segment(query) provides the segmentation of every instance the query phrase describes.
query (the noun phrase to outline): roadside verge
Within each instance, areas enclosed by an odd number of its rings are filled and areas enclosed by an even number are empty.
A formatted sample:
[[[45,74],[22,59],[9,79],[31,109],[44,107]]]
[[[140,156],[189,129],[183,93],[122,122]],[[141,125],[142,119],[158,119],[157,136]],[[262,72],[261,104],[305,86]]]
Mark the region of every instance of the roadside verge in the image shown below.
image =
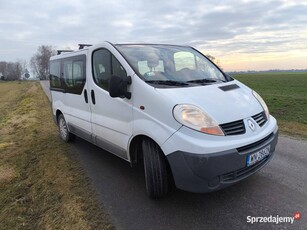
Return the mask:
[[[20,84],[16,82],[0,83],[0,109],[1,113],[0,124],[0,229],[113,229],[114,227],[109,220],[109,216],[103,212],[90,185],[78,161],[70,151],[69,145],[63,143],[57,135],[57,131],[52,119],[49,103],[38,82],[24,82]]]

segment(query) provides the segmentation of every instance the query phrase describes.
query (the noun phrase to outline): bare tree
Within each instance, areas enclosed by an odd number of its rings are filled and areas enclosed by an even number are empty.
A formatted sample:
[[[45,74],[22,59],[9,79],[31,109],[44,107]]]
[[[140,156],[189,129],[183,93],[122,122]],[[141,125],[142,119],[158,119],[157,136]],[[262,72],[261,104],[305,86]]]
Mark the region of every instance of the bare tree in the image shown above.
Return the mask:
[[[206,54],[207,59],[208,58],[213,62],[221,69],[222,69],[221,64],[220,66],[220,61],[213,56],[209,54]]]
[[[32,57],[30,61],[30,65],[34,74],[34,75],[38,76],[40,80],[48,79],[48,68],[49,60],[52,55],[55,55],[55,51],[52,46],[44,45],[42,45],[38,47],[37,51]]]

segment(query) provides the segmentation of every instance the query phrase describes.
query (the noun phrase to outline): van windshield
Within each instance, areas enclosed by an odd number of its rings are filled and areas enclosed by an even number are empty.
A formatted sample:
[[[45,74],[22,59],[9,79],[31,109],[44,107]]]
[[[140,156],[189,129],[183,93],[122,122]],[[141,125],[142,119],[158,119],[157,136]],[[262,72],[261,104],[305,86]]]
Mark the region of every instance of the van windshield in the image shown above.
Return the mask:
[[[204,56],[192,48],[183,46],[161,45],[149,45],[116,45],[116,47],[122,54],[140,77],[146,82],[150,84],[166,85],[178,87],[187,87],[185,86],[212,84],[218,82],[226,82],[227,80],[221,71]]]

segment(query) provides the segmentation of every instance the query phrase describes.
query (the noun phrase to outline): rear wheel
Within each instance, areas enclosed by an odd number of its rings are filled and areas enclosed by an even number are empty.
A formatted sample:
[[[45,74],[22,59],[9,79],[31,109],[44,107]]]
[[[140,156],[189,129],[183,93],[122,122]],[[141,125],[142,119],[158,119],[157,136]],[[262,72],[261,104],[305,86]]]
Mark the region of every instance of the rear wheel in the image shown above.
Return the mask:
[[[156,143],[149,139],[144,139],[142,143],[142,148],[144,164],[144,168],[146,185],[146,190],[149,197],[154,198],[160,198],[166,196],[169,190],[169,182],[167,162],[163,153],[159,146]]]
[[[70,133],[68,129],[67,124],[63,115],[61,113],[58,118],[58,126],[61,139],[65,141],[65,142],[69,142],[74,140],[75,136],[74,134]]]

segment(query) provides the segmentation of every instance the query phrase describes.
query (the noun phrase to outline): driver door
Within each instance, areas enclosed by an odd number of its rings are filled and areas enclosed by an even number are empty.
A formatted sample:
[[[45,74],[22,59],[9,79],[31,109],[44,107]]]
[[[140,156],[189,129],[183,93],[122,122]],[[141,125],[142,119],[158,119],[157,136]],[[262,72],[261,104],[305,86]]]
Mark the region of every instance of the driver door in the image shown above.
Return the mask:
[[[89,82],[88,88],[90,93],[91,109],[92,113],[91,118],[93,132],[96,144],[101,147],[118,156],[127,160],[127,148],[129,140],[132,134],[132,100],[125,98],[112,98],[109,94],[109,81],[112,75],[116,75],[126,79],[127,75],[127,72],[111,52],[108,49],[102,48],[93,51],[92,56],[92,78]]]

